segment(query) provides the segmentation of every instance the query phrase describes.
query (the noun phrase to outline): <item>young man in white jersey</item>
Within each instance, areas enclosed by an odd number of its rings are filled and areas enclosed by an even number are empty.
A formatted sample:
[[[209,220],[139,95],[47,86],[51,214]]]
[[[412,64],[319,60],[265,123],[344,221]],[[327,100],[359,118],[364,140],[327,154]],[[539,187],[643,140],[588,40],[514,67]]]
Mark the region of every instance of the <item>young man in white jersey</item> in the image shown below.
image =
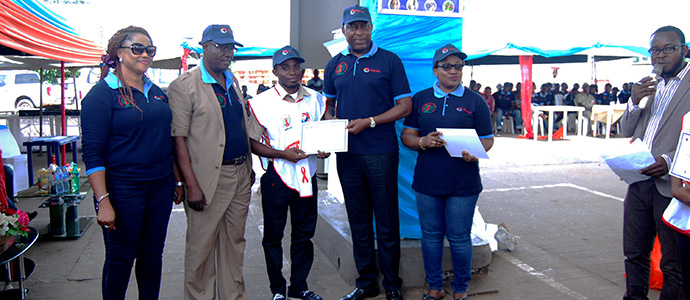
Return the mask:
[[[311,239],[315,232],[317,217],[317,188],[315,172],[318,158],[327,158],[331,153],[319,152],[315,155],[309,155],[300,149],[302,123],[319,121],[325,112],[325,100],[321,94],[301,85],[302,71],[301,64],[304,60],[296,49],[290,46],[286,46],[273,53],[273,74],[278,77],[279,83],[252,99],[249,104],[261,127],[248,133],[253,153],[269,159],[267,171],[261,178],[261,190],[264,219],[264,236],[262,241],[273,300],[283,300],[287,297],[309,300],[323,300],[320,296],[308,289],[306,280],[313,262],[314,251]],[[290,287],[286,287],[287,282],[282,274],[283,257],[282,240],[288,214],[290,208],[291,226],[292,230],[290,251],[291,269]]]

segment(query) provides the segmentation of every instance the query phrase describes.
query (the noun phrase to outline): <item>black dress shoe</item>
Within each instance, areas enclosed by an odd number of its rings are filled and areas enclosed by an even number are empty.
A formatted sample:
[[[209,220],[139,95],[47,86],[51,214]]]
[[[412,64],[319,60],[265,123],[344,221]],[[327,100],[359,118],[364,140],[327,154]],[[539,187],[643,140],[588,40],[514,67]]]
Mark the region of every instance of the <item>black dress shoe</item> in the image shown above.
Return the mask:
[[[403,300],[403,298],[402,294],[400,290],[392,290],[394,291],[390,291],[386,292],[386,299],[389,300]]]
[[[33,211],[33,212],[27,214],[27,215],[29,219],[29,221],[33,220],[38,214],[38,212],[37,211]]]
[[[355,288],[351,293],[341,298],[340,300],[360,300],[368,298],[375,297],[379,295],[380,291],[378,287],[371,287],[373,288],[365,289]]]

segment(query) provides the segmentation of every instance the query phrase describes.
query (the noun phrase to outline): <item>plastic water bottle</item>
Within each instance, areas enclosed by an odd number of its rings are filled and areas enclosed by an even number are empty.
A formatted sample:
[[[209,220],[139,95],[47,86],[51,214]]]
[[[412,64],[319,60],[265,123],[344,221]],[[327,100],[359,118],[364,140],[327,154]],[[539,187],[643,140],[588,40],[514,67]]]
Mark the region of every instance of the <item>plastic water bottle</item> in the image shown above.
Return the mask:
[[[62,168],[58,167],[57,167],[55,172],[54,173],[54,178],[55,194],[57,195],[61,195],[64,193],[63,176]]]
[[[71,175],[68,169],[68,166],[66,165],[62,167],[62,171],[63,181],[62,179],[63,187],[63,193],[66,194],[71,194],[71,190],[70,177]]]

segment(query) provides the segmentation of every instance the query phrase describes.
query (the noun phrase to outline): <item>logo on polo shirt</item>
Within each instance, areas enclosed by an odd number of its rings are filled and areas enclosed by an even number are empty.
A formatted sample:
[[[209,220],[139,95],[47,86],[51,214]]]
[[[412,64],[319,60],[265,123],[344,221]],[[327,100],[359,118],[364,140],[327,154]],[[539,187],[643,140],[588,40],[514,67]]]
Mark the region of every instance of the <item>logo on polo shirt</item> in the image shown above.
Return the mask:
[[[348,66],[346,62],[342,62],[338,64],[335,69],[335,75],[341,75],[345,74],[348,68]]]
[[[306,113],[302,113],[302,123],[305,123],[310,121],[311,119],[310,115],[309,114],[309,113],[304,112]]]
[[[284,130],[288,130],[292,128],[292,121],[290,115],[285,115],[283,118],[283,120],[282,125]]]
[[[374,68],[365,67],[363,70],[364,73],[368,73],[370,72],[377,73],[381,73],[381,71],[380,70],[372,69]]]
[[[433,113],[436,109],[437,108],[435,103],[430,102],[425,104],[422,107],[422,113]]]
[[[152,97],[156,100],[163,100],[164,98],[164,96],[154,96]]]
[[[217,93],[216,96],[221,108],[222,108],[226,107],[227,103],[227,100],[224,95]]]
[[[118,103],[124,108],[134,107],[133,106],[132,104],[136,104],[136,102],[131,98],[124,95],[119,95],[118,98]]]
[[[472,114],[472,112],[462,107],[458,107],[455,109],[459,112],[464,112],[468,114]]]

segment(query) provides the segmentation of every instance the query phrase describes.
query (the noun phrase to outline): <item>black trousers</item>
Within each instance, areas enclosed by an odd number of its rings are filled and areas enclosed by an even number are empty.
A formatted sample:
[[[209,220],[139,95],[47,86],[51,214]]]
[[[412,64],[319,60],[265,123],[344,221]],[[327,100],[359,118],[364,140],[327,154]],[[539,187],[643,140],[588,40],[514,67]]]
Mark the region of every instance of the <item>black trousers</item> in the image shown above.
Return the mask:
[[[399,154],[396,152],[388,154],[368,155],[337,155],[337,168],[344,195],[348,218],[352,233],[353,249],[354,257],[359,276],[356,280],[356,287],[366,289],[377,285],[378,270],[376,265],[374,241],[376,235],[378,250],[378,266],[383,276],[383,284],[385,291],[400,290],[403,281],[399,276],[400,254],[400,241],[398,201],[398,170]]]
[[[683,286],[686,298],[690,297],[690,236],[677,232],[678,237],[679,251],[681,259],[682,266],[683,280]]]
[[[317,185],[315,176],[311,178],[313,193],[313,197],[301,198],[298,192],[288,187],[281,179],[270,163],[268,170],[261,178],[262,207],[264,218],[264,234],[262,242],[264,251],[271,292],[286,295],[286,281],[282,273],[283,259],[282,239],[284,234],[289,208],[292,232],[291,233],[290,256],[291,265],[290,286],[287,294],[292,295],[308,289],[306,280],[310,271],[314,258],[314,251],[311,239],[315,232],[317,217]]]
[[[623,240],[625,260],[626,282],[626,293],[623,299],[647,299],[650,276],[650,257],[656,235],[658,234],[662,255],[660,266],[663,276],[663,287],[661,292],[660,299],[684,299],[682,288],[680,259],[678,250],[677,235],[673,229],[663,223],[662,218],[663,213],[672,198],[665,197],[659,193],[653,179],[630,184],[624,202],[624,233]]]

